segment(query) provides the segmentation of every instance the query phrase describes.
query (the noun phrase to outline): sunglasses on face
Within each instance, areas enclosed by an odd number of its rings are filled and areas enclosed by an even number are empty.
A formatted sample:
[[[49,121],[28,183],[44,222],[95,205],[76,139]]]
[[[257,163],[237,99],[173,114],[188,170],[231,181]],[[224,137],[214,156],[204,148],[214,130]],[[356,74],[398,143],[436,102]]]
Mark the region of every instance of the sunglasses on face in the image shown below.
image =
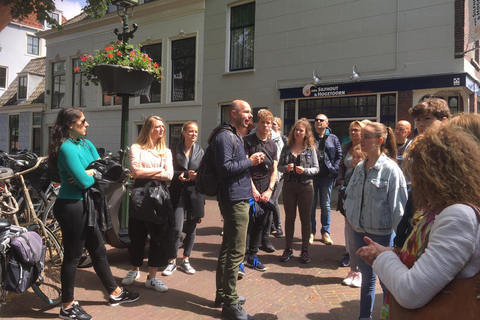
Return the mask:
[[[315,121],[318,122],[324,122],[328,120],[324,119],[320,119],[316,118]]]

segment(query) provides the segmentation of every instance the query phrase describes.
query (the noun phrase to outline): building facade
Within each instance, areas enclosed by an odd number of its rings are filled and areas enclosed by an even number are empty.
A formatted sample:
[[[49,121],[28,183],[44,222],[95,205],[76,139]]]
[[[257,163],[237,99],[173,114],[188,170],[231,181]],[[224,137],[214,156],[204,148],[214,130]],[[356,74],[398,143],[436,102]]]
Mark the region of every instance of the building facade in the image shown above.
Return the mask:
[[[410,1],[388,0],[276,0],[203,0],[166,1],[158,0],[143,3],[135,9],[129,22],[140,25],[133,42],[144,45],[164,68],[164,79],[151,95],[130,99],[130,144],[134,142],[143,120],[153,113],[165,119],[169,145],[178,141],[180,124],[188,120],[196,120],[200,127],[200,142],[205,148],[207,138],[214,127],[228,118],[228,104],[235,99],[245,99],[255,110],[267,108],[284,120],[283,132],[287,133],[297,118],[304,117],[312,121],[319,112],[328,115],[332,130],[346,142],[348,125],[353,120],[371,119],[392,126],[399,120],[407,120],[414,124],[407,110],[427,94],[444,97],[453,112],[476,112],[479,77],[479,50],[468,51],[476,44],[469,41],[469,2],[464,0]],[[102,48],[116,38],[112,30],[120,27],[117,14],[111,13],[99,20],[79,18],[64,26],[62,35],[52,31],[42,32],[47,42],[47,68],[46,91],[47,109],[44,116],[45,134],[53,123],[59,108],[65,106],[83,106],[90,125],[88,136],[98,146],[116,152],[120,143],[120,100],[114,97],[104,97],[98,87],[76,87],[80,76],[73,71],[81,55]]]
[[[163,81],[152,84],[150,95],[130,98],[129,130],[128,139],[130,145],[135,141],[144,120],[151,115],[157,115],[163,118],[167,129],[168,142],[175,143],[179,140],[181,126],[185,121],[201,119],[202,112],[203,70],[204,1],[192,0],[172,1],[164,0],[146,2],[134,8],[134,14],[129,16],[130,30],[135,22],[139,27],[130,43],[141,45],[143,50],[156,62],[163,67]],[[64,32],[48,31],[41,34],[47,41],[47,63],[46,98],[47,109],[44,115],[44,132],[45,138],[55,120],[59,109],[63,107],[79,107],[84,109],[84,113],[90,125],[87,136],[95,145],[115,154],[120,149],[121,131],[121,97],[103,95],[101,88],[92,85],[86,86],[81,83],[81,75],[76,68],[81,66],[80,57],[85,54],[93,54],[95,50],[102,50],[110,43],[117,40],[117,36],[113,32],[115,28],[121,29],[121,23],[116,12],[115,6],[111,6],[110,11],[103,19],[91,19],[82,14],[72,19],[63,26]]]
[[[0,5],[0,150],[14,153],[20,150],[30,150],[38,153],[42,153],[41,129],[42,125],[42,114],[45,107],[43,98],[45,91],[44,81],[46,69],[45,60],[46,49],[44,40],[37,36],[37,32],[51,28],[48,24],[39,22],[34,14],[31,14],[21,21],[12,18],[9,6]],[[61,11],[56,11],[51,15],[61,23],[65,21]]]
[[[288,133],[296,119],[304,117],[312,121],[318,113],[325,113],[329,118],[330,126],[343,142],[348,138],[348,125],[352,120],[365,119],[380,121],[393,127],[398,120],[413,121],[407,110],[425,95],[429,94],[443,97],[447,100],[453,112],[476,112],[478,88],[478,49],[463,55],[474,44],[468,43],[468,1],[333,0],[319,1],[235,1],[207,0],[205,14],[205,45],[203,119],[207,132],[224,116],[223,108],[230,100],[240,98],[249,101],[254,109],[267,108],[284,120],[284,132]],[[239,41],[236,36],[238,7],[254,5],[253,23],[244,26],[245,34],[254,33],[254,49],[249,53],[248,42],[244,41],[243,59],[252,63],[239,70],[231,67],[237,56],[236,47]],[[312,77],[314,70],[320,79],[313,85]],[[354,65],[360,77],[351,77]]]

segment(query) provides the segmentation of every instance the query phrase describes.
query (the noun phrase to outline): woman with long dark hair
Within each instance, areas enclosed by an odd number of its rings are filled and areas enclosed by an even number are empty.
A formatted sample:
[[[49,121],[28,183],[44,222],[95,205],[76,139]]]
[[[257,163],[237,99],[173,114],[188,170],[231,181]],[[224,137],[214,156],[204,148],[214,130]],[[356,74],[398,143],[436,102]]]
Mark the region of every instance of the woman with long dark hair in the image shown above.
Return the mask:
[[[118,286],[111,272],[107,257],[102,235],[97,222],[94,226],[89,226],[88,219],[88,212],[84,211],[83,192],[94,184],[98,173],[93,169],[86,170],[88,165],[99,158],[97,151],[91,142],[83,138],[86,134],[89,125],[82,111],[74,108],[64,108],[59,112],[51,134],[49,149],[49,165],[53,168],[58,168],[61,179],[61,187],[53,209],[54,215],[60,225],[62,233],[64,249],[64,259],[61,270],[62,294],[62,305],[59,317],[63,319],[72,319],[87,320],[92,318],[74,299],[74,290],[77,267],[85,246],[88,251],[92,260],[95,271],[109,295],[109,304],[113,306],[138,300],[139,295]]]
[[[181,238],[182,232],[186,234],[182,244],[184,244],[183,257],[180,267],[184,272],[190,275],[194,274],[195,270],[190,264],[190,257],[194,244],[198,220],[204,217],[205,197],[196,189],[195,180],[200,162],[204,154],[204,150],[196,143],[198,136],[198,126],[196,122],[192,121],[187,121],[182,127],[183,141],[173,148],[173,157],[174,175],[170,187],[170,192],[175,215],[175,247],[174,256],[169,260],[169,264],[161,274],[169,277],[176,269],[176,260]]]
[[[149,273],[145,286],[160,292],[166,292],[169,288],[157,278],[158,267],[166,266],[174,244],[167,233],[172,226],[172,217],[167,217],[165,223],[158,223],[151,214],[130,210],[129,225],[129,235],[131,242],[129,249],[130,259],[132,270],[127,273],[126,277],[122,280],[122,284],[129,285],[135,280],[140,278],[140,268],[143,263],[145,245],[148,235],[150,235],[150,242],[148,258]],[[165,127],[163,118],[151,115],[146,119],[135,144],[131,146],[130,158],[132,174],[135,179],[134,188],[141,188],[153,180],[162,181],[170,181],[173,176],[172,153],[165,145]]]
[[[361,147],[363,152],[367,154],[366,158],[356,166],[346,189],[347,198],[345,202],[346,216],[354,231],[353,240],[356,250],[366,245],[364,237],[368,237],[385,246],[393,246],[392,235],[402,217],[407,199],[407,192],[405,179],[401,170],[396,163],[396,145],[393,130],[380,123],[370,122],[361,129]],[[362,276],[360,304],[360,319],[370,319],[372,313],[375,296],[376,276],[371,267],[362,260],[357,259]],[[384,294],[386,290],[381,282]]]
[[[286,246],[280,261],[287,262],[293,255],[293,239],[297,206],[301,222],[302,236],[302,248],[300,258],[301,263],[308,263],[310,260],[308,251],[310,232],[310,214],[313,198],[313,176],[319,172],[319,166],[315,148],[313,132],[310,123],[304,118],[298,120],[290,131],[287,143],[283,148],[279,159],[278,170],[284,174],[284,183],[282,192],[285,212],[285,234]]]

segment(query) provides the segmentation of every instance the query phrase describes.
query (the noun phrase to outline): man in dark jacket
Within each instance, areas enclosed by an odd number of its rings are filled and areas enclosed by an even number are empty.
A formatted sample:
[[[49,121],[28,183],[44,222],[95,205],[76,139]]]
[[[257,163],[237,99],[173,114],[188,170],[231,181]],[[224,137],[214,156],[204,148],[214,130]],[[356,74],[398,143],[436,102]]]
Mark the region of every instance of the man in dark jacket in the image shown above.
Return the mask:
[[[331,193],[334,182],[338,175],[339,163],[342,156],[341,145],[337,136],[333,134],[331,130],[328,126],[328,118],[323,114],[318,114],[315,119],[315,131],[314,136],[317,149],[318,162],[320,167],[320,172],[313,178],[314,188],[314,196],[311,211],[311,224],[312,232],[310,236],[310,244],[314,240],[316,232],[316,213],[317,199],[320,198],[321,214],[321,219],[322,229],[321,227],[322,240],[325,244],[329,245],[333,244],[330,234],[330,218],[331,212],[330,205]]]
[[[265,156],[260,152],[253,154],[247,159],[240,132],[244,132],[252,118],[250,105],[246,102],[241,100],[236,100],[231,103],[229,111],[230,118],[229,123],[225,123],[226,129],[219,132],[212,141],[213,145],[215,165],[220,183],[220,190],[218,196],[219,207],[224,220],[224,233],[217,265],[216,278],[216,291],[215,306],[220,306],[223,302],[222,316],[228,319],[241,320],[252,319],[241,306],[245,301],[239,299],[236,288],[239,264],[243,262],[246,244],[246,237],[249,218],[249,199],[253,197],[249,170],[251,166],[255,166],[263,162]]]

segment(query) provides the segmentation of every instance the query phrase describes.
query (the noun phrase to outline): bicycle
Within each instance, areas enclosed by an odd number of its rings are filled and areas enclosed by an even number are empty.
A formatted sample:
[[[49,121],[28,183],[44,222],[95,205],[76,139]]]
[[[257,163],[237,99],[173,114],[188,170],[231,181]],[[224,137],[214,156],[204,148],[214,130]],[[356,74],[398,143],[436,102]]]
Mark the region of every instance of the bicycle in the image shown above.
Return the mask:
[[[25,199],[25,214],[22,223],[28,230],[35,231],[42,237],[43,242],[46,247],[45,268],[42,282],[38,282],[31,287],[35,293],[45,302],[52,305],[58,305],[61,301],[61,282],[60,271],[64,255],[63,248],[55,234],[51,231],[37,215],[25,182],[24,175],[38,168],[39,166],[46,158],[39,157],[34,166],[23,171],[14,173],[11,169],[3,168],[5,172],[0,175],[1,192],[0,195],[0,217],[4,217],[8,219],[15,225],[20,226],[17,216],[18,208],[18,204],[9,189],[10,179],[18,178],[22,187]]]
[[[5,280],[6,272],[7,260],[10,250],[10,245],[11,239],[9,234],[13,234],[15,238],[16,237],[23,233],[28,231],[25,228],[17,226],[12,226],[8,220],[0,218],[0,303],[5,302],[8,291],[3,289],[3,284]]]

